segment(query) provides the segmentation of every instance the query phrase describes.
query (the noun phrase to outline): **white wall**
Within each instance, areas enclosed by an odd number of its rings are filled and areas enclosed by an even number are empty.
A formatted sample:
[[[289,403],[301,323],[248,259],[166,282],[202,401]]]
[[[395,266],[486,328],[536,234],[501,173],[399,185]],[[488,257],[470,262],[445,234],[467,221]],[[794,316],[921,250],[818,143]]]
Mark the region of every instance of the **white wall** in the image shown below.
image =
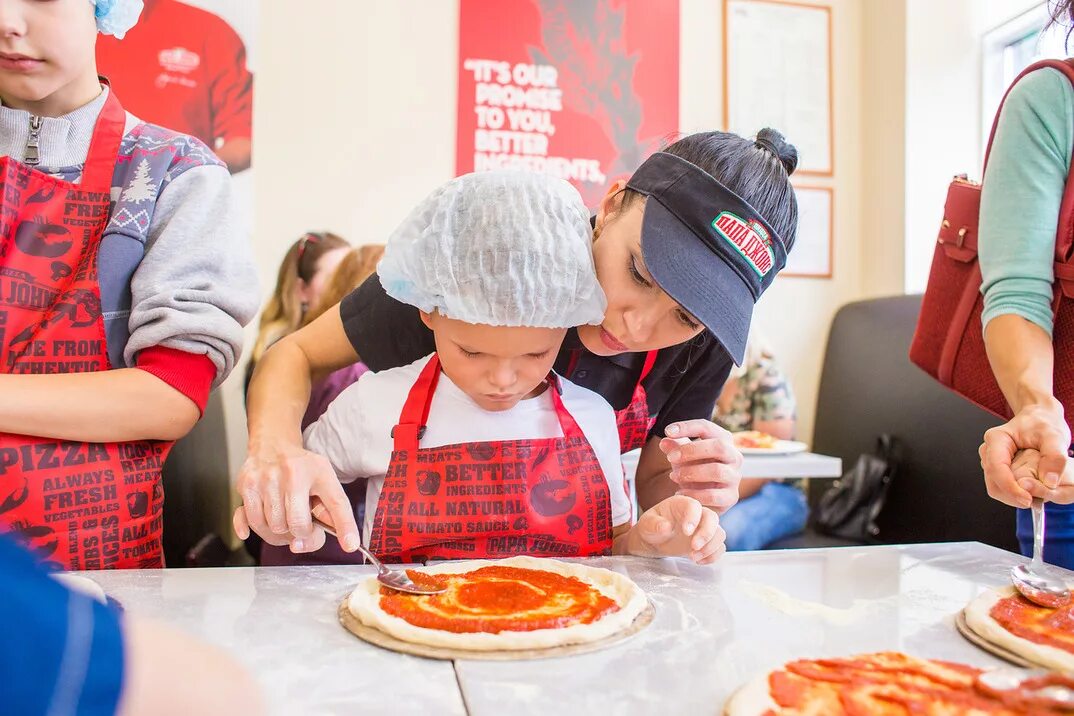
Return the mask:
[[[906,40],[908,45],[906,72],[906,127],[905,284],[907,292],[921,292],[925,287],[948,183],[955,174],[964,172],[979,180],[983,149],[980,125],[981,109],[981,37],[988,31],[1042,2],[1035,0],[906,0]]]

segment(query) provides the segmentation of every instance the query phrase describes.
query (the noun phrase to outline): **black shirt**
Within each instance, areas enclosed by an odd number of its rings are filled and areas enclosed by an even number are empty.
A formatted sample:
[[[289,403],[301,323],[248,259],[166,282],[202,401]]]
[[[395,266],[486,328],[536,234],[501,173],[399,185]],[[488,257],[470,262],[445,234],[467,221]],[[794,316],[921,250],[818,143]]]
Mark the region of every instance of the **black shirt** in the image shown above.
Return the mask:
[[[650,414],[658,416],[649,436],[664,436],[667,425],[682,420],[711,418],[716,400],[732,366],[732,360],[709,332],[705,331],[690,341],[661,350],[651,372],[644,382]],[[433,335],[421,320],[417,308],[397,301],[386,294],[375,273],[340,303],[341,318],[348,338],[363,362],[374,372],[407,365],[435,351]],[[627,353],[606,357],[593,354],[583,346],[575,329],[570,329],[553,368],[558,374],[601,395],[618,411],[629,404],[643,367],[645,353]],[[570,376],[566,373],[576,354],[577,358]]]

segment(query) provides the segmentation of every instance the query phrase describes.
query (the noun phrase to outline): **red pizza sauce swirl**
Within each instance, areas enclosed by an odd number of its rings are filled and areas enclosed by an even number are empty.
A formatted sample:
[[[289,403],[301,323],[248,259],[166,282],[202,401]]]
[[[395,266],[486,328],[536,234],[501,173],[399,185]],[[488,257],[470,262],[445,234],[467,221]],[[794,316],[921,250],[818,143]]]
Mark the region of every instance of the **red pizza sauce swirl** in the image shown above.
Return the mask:
[[[999,600],[989,612],[990,616],[1006,630],[1016,636],[1038,644],[1054,647],[1070,653],[1074,653],[1074,603],[1058,609],[1047,608],[1032,603],[1019,594]]]
[[[620,608],[615,601],[580,579],[545,571],[505,566],[489,566],[458,574],[430,574],[408,569],[408,574],[416,583],[446,587],[446,592],[430,595],[408,594],[381,587],[379,604],[386,613],[400,618],[415,626],[457,633],[497,633],[505,631],[531,631],[591,623]]]

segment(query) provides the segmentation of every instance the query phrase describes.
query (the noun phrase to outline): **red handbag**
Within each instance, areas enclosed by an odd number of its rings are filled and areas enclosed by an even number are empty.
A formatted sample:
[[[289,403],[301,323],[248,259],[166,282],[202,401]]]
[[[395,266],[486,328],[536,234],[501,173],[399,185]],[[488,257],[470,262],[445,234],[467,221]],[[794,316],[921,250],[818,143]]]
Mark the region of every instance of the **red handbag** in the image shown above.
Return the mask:
[[[992,372],[986,353],[981,320],[983,306],[982,281],[977,252],[981,186],[963,177],[955,177],[949,188],[928,282],[910,352],[911,361],[956,393],[1002,418],[1011,419],[1012,412]],[[1054,271],[1055,283],[1053,344],[1055,348],[1054,375],[1054,396],[1063,404],[1069,425],[1074,417],[1074,338],[1074,264],[1071,256],[1074,243],[1074,169],[1073,165],[1068,172],[1057,228]],[[1062,71],[1074,84],[1074,61],[1068,60],[1045,60],[1031,65],[1018,76],[1012,86],[1028,73],[1047,66]],[[995,135],[999,114],[998,109],[985,155],[985,165]]]

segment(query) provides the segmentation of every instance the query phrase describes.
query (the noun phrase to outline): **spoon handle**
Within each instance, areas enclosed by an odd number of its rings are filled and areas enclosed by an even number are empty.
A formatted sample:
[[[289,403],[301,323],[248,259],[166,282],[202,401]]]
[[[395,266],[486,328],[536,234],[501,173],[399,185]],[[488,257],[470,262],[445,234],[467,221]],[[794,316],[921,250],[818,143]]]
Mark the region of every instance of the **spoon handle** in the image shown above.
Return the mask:
[[[358,549],[375,568],[382,572],[387,571],[380,561],[366,548],[359,541]],[[338,539],[338,535],[332,527],[322,520],[315,516],[311,516],[314,524],[320,527],[328,534]]]
[[[1043,547],[1045,528],[1045,519],[1043,505],[1043,501],[1039,498],[1033,498],[1031,506],[1032,510],[1034,539],[1032,562],[1034,566],[1041,566],[1043,563]]]

